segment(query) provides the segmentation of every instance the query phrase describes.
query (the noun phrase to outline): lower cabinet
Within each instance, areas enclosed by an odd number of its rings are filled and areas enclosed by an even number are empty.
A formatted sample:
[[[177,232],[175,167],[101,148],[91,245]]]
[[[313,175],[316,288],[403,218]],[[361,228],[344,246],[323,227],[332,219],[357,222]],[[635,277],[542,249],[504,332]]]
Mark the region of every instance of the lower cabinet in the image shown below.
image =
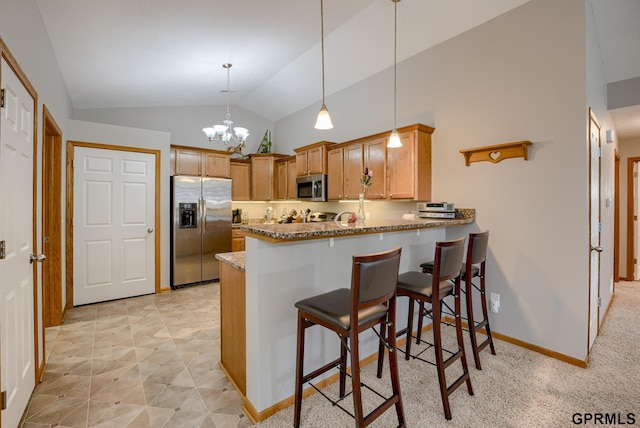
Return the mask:
[[[236,388],[242,395],[246,395],[246,335],[245,272],[238,269],[224,262],[220,262],[220,321],[221,343],[221,355],[220,364]]]
[[[232,239],[231,250],[232,252],[237,251],[244,251],[245,249],[245,234],[242,230],[238,229],[232,229]]]

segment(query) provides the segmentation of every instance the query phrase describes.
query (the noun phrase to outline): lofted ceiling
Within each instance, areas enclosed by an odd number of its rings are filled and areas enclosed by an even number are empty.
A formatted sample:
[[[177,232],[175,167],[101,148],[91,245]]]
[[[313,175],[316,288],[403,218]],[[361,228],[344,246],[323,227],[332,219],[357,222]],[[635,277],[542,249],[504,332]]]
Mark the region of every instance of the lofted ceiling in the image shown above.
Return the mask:
[[[195,105],[222,105],[229,101],[274,122],[321,100],[320,0],[183,0],[179,2],[172,0],[36,0],[72,102],[75,109]],[[326,94],[330,95],[391,66],[393,62],[393,2],[389,0],[324,0]],[[529,0],[403,0],[398,3],[398,62],[523,4]],[[640,76],[640,0],[592,0],[608,83]],[[627,133],[627,126],[640,116],[628,108],[617,116],[612,112],[620,137]],[[227,72],[221,64],[233,63],[230,73],[231,94],[222,91],[227,87]],[[636,130],[640,136],[640,119]]]

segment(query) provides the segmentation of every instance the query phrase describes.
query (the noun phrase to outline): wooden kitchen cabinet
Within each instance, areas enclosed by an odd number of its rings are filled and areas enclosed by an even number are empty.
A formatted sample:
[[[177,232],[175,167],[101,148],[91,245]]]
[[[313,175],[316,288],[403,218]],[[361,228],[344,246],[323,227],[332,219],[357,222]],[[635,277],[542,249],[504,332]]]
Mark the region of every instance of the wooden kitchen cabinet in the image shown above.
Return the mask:
[[[195,149],[175,148],[175,175],[184,175],[201,176],[201,152]]]
[[[172,161],[174,164],[174,175],[184,175],[208,177],[230,178],[230,152],[222,151],[191,148],[186,147],[174,146],[172,149]]]
[[[237,228],[232,228],[231,252],[240,251],[245,251],[245,234],[242,230]]]
[[[251,200],[262,201],[270,201],[274,199],[275,195],[275,185],[276,175],[275,161],[283,157],[283,155],[267,154],[253,154],[251,157]]]
[[[280,159],[276,163],[276,175],[277,179],[276,190],[276,199],[281,200],[285,200],[296,199],[296,193],[297,163],[295,155]]]
[[[224,371],[241,394],[246,395],[246,285],[245,272],[226,263],[220,261],[220,342],[220,364]]]
[[[373,171],[372,185],[367,190],[365,195],[366,199],[386,199],[387,195],[387,167],[386,157],[387,151],[386,147],[388,139],[387,137],[380,137],[367,141],[363,143],[363,157],[364,155],[362,175],[365,168]]]
[[[202,154],[202,159],[204,166],[204,177],[211,177],[230,178],[230,156],[229,152],[211,151],[207,151]]]
[[[247,201],[251,200],[251,164],[250,160],[234,160],[230,162],[230,176],[232,180],[232,201]]]
[[[343,147],[333,148],[327,151],[327,172],[328,176],[327,187],[327,200],[340,200],[344,198],[344,178],[343,155]]]
[[[364,171],[363,158],[363,147],[362,143],[356,143],[345,147],[343,154],[344,199],[358,199],[359,194],[362,193],[362,184],[360,183],[360,179]]]
[[[391,199],[430,200],[432,187],[431,135],[435,129],[424,125],[414,125],[409,127],[398,129],[403,147],[387,150],[387,171],[388,175],[387,198]]]
[[[297,176],[305,176],[319,174],[327,174],[327,147],[333,145],[334,143],[322,141],[317,143],[310,145],[294,149],[296,156],[296,162]]]

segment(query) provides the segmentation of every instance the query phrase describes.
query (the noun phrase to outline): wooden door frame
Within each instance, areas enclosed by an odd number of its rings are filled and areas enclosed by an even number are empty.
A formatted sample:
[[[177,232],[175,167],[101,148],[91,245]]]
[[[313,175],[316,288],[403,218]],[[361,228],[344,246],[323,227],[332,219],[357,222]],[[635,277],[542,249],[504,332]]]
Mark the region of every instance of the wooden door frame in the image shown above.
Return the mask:
[[[160,174],[161,156],[161,150],[124,146],[120,146],[100,143],[75,141],[67,140],[66,175],[66,285],[67,305],[73,307],[74,296],[73,285],[73,238],[74,178],[74,168],[73,164],[75,147],[80,147],[152,154],[155,155],[155,223],[154,227],[155,231],[155,293],[158,294],[162,292],[160,285],[160,269],[161,265],[160,250],[161,246],[160,199],[161,178]]]
[[[640,162],[640,157],[629,157],[627,160],[627,258],[627,265],[626,280],[632,281],[634,277],[633,272],[635,249],[634,240],[635,242],[635,228],[633,219],[635,210],[635,203],[634,186],[633,182],[634,164],[636,162]]]
[[[42,183],[42,234],[43,252],[48,259],[43,265],[43,305],[42,303],[44,328],[60,325],[66,312],[67,306],[65,301],[63,312],[62,289],[62,212],[61,208],[62,188],[62,132],[47,107],[43,104]]]
[[[620,249],[620,164],[621,158],[618,150],[614,148],[614,193],[615,197],[614,202],[614,255],[613,259],[614,265],[614,292],[615,290],[615,285],[620,279],[619,271]]]

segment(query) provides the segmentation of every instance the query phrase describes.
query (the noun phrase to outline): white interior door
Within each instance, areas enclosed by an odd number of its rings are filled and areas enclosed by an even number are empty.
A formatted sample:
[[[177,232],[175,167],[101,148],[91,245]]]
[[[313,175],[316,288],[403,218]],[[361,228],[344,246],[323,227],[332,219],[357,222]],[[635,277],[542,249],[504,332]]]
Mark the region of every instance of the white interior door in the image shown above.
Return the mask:
[[[155,154],[83,147],[75,147],[74,154],[73,284],[74,293],[73,304],[78,305],[146,294],[155,293]]]
[[[35,384],[34,317],[33,268],[29,260],[33,250],[33,123],[34,101],[3,58],[0,73],[2,87],[5,91],[5,107],[1,109],[0,134],[0,241],[4,243],[4,256],[0,256],[0,298],[1,382],[2,391],[6,391],[7,409],[2,412],[2,426],[6,428],[17,427]]]
[[[589,132],[590,136],[590,252],[590,264],[589,305],[589,350],[594,342],[599,330],[600,280],[600,255],[603,249],[600,245],[601,213],[600,201],[601,201],[600,189],[601,171],[601,160],[600,127],[592,112],[590,112]]]

